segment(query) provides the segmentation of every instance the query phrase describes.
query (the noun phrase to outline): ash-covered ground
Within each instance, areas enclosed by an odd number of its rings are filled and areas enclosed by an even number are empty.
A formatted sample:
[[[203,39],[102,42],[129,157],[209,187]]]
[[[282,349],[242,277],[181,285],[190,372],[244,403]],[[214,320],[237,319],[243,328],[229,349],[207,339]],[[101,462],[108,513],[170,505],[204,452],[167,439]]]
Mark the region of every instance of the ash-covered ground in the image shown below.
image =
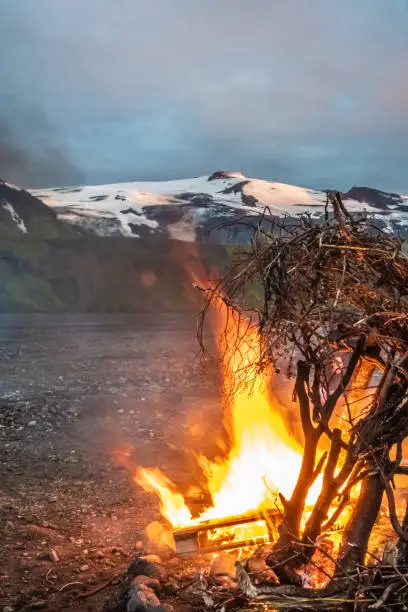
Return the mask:
[[[185,449],[201,450],[210,455],[215,453],[217,436],[222,431],[219,396],[215,376],[201,366],[195,334],[195,321],[192,315],[139,315],[135,316],[97,315],[0,316],[0,610],[7,612],[19,610],[100,610],[109,593],[109,588],[85,599],[73,598],[83,589],[92,590],[123,571],[131,561],[142,529],[158,515],[158,501],[132,482],[129,472],[114,460],[115,450],[131,449],[132,459],[138,465],[159,467],[184,490],[199,478],[194,456]]]

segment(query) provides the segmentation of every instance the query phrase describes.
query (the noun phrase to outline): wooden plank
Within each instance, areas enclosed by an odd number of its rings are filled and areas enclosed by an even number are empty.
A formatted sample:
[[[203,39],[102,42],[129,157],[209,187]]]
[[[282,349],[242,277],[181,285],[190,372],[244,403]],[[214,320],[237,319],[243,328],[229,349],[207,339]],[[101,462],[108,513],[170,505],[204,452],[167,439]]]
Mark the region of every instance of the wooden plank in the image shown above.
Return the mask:
[[[174,530],[173,533],[175,539],[186,537],[201,532],[207,531],[218,528],[226,527],[253,522],[261,520],[267,520],[270,518],[277,518],[281,515],[277,509],[276,511],[267,511],[263,512],[259,511],[255,511],[250,513],[206,521],[187,527]]]
[[[204,554],[207,553],[242,548],[264,544],[273,540],[272,530],[270,528],[270,521],[274,518],[280,517],[280,511],[255,511],[249,513],[202,522],[188,527],[174,530],[173,535],[175,540],[177,552],[182,555]],[[264,534],[253,538],[240,540],[234,539],[226,543],[225,538],[220,537],[218,541],[208,538],[208,532],[217,529],[228,529],[229,527],[250,525],[251,523],[260,521],[264,522]]]
[[[177,553],[183,556],[187,556],[199,554],[207,554],[216,552],[229,551],[241,548],[248,548],[258,546],[260,546],[269,542],[268,538],[259,538],[257,539],[253,539],[240,541],[236,542],[232,542],[228,544],[216,545],[204,547],[200,547],[194,548],[192,546],[187,549],[183,549],[179,550],[178,546],[178,542],[176,542],[176,549]]]

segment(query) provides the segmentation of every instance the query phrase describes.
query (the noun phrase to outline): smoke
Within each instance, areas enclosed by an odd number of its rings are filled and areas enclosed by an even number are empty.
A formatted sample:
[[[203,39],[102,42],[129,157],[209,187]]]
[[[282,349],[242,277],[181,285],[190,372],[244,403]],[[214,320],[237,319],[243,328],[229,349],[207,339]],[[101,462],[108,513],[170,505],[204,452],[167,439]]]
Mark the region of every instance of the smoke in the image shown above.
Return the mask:
[[[37,188],[55,185],[76,185],[84,183],[84,175],[72,160],[66,146],[60,139],[56,130],[50,125],[45,114],[41,109],[16,105],[15,100],[2,100],[0,102],[0,178],[24,187]]]

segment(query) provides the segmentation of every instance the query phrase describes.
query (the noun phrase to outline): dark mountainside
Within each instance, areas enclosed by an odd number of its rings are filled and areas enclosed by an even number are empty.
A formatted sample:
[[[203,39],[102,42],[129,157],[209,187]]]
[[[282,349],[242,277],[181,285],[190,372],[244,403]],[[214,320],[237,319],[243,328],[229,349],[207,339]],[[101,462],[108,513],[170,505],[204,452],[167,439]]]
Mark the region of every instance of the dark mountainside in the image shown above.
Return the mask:
[[[177,204],[151,205],[144,210],[144,215],[158,224],[156,229],[139,224],[135,229],[136,239],[118,235],[102,236],[87,228],[58,218],[55,210],[30,193],[0,180],[0,312],[75,312],[112,313],[197,311],[200,293],[191,289],[191,281],[186,274],[186,266],[200,268],[203,263],[205,270],[222,269],[238,245],[247,245],[251,234],[250,226],[259,222],[259,212],[245,213],[245,223],[241,212],[229,208],[207,194],[187,193],[179,195]],[[403,213],[408,212],[407,200],[398,195],[363,187],[354,187],[343,195],[346,205],[348,197],[370,205],[379,211],[378,225],[385,228],[389,215],[397,209]],[[185,210],[198,208],[208,212],[204,220],[196,225],[196,243],[178,241],[170,238],[169,227],[181,219]],[[389,226],[404,237],[407,231],[402,217],[401,224]],[[251,196],[246,196],[245,204],[252,207],[259,203]],[[229,175],[221,171],[209,177],[209,181]],[[246,180],[232,187],[232,191],[242,191]],[[266,214],[266,223],[275,217]]]
[[[398,206],[399,211],[408,212],[408,205],[406,205],[406,201],[398,194],[385,192],[377,189],[353,186],[348,192],[342,195],[345,199],[349,198],[357,200],[363,203],[366,202],[382,211],[386,211]]]
[[[196,296],[198,292],[191,291],[191,282],[187,277],[184,266],[204,263],[209,269],[226,258],[225,250],[220,246],[200,247],[199,255],[189,244],[170,240],[167,236],[160,235],[137,239],[121,237],[101,237],[57,219],[55,212],[29,193],[0,182],[0,312],[94,312],[98,313],[115,312],[175,312],[185,310],[197,311]],[[5,207],[8,203],[12,205],[12,213]]]

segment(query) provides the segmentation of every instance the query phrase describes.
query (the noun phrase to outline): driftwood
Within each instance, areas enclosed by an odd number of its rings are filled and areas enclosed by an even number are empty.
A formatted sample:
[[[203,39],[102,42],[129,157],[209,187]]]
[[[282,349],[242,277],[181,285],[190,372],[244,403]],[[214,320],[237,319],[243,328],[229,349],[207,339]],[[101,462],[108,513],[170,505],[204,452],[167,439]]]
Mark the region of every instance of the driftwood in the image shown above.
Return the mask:
[[[406,474],[402,461],[402,442],[408,434],[408,259],[403,253],[401,240],[376,228],[368,218],[350,216],[337,193],[329,193],[325,219],[318,222],[306,214],[297,220],[271,221],[268,228],[266,215],[254,230],[250,247],[224,277],[205,290],[208,298],[200,320],[198,336],[204,352],[204,325],[211,306],[222,304],[227,311],[226,326],[219,339],[224,358],[239,354],[247,334],[257,333],[258,343],[255,361],[249,364],[244,359],[232,393],[239,393],[241,387],[248,390],[259,371],[272,369],[294,380],[293,396],[298,405],[304,437],[303,459],[297,483],[289,500],[281,496],[283,515],[279,540],[268,560],[282,584],[299,585],[299,567],[312,561],[318,537],[333,525],[329,510],[337,505],[334,522],[348,504],[357,484],[360,489],[335,560],[331,588],[335,590],[341,582],[351,588],[352,598],[358,591],[358,581],[349,580],[364,563],[370,534],[376,521],[384,491],[388,501],[391,525],[400,539],[400,557],[407,560],[408,516],[402,526],[397,518],[393,480],[396,474]],[[320,472],[323,479],[322,490],[303,531],[300,527],[308,492]],[[235,317],[239,334],[233,339],[227,317]],[[247,287],[257,287],[256,297],[247,295]],[[387,597],[391,597],[396,588],[387,585]],[[397,447],[396,457],[392,459],[392,449]],[[334,214],[329,215],[329,204]]]

